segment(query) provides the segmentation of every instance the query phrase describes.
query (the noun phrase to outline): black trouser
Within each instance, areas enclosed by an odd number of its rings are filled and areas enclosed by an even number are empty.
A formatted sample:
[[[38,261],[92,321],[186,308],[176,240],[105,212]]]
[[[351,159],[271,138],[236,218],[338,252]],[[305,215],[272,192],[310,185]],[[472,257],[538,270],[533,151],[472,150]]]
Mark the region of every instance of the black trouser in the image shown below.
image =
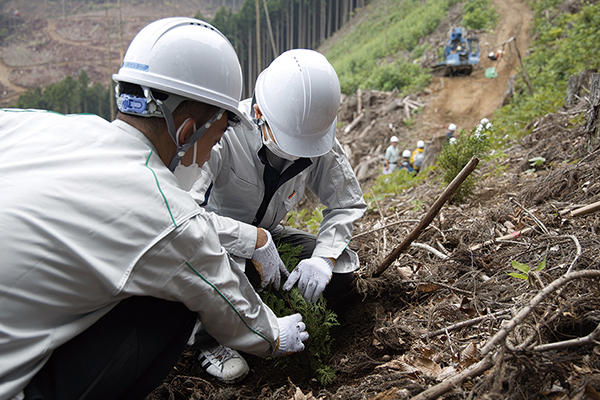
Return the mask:
[[[183,304],[150,297],[133,297],[124,300],[89,328],[55,350],[48,361],[24,390],[26,399],[142,399],[162,382],[178,359],[192,331],[197,314],[186,308]]]

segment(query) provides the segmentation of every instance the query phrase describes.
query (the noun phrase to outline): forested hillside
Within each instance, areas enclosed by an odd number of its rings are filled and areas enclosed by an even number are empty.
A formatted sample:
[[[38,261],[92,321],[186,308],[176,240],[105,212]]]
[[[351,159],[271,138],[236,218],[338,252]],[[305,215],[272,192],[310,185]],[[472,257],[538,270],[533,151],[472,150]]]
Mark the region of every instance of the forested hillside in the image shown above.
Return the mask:
[[[222,7],[210,21],[231,40],[240,58],[246,79],[245,92],[246,96],[252,92],[254,81],[260,71],[264,68],[279,54],[287,49],[298,48],[308,48],[315,49],[348,21],[355,10],[363,8],[369,0],[336,0],[332,1],[320,0],[299,1],[295,0],[245,0],[236,13],[230,8]]]

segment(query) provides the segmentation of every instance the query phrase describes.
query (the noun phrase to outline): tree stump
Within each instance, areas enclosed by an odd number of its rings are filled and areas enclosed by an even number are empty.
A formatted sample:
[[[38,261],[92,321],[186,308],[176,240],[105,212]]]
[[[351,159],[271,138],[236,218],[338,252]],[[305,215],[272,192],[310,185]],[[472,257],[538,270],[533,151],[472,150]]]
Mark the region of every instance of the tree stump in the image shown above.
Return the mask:
[[[589,99],[590,103],[590,108],[588,112],[588,116],[585,128],[586,133],[588,134],[591,141],[598,141],[599,131],[598,121],[600,114],[600,74],[594,73],[591,78]]]

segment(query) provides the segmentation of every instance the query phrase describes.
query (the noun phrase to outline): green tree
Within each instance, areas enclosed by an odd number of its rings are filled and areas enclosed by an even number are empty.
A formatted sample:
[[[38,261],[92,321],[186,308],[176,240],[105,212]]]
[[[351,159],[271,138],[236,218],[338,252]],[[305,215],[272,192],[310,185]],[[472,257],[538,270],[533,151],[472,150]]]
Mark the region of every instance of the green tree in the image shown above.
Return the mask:
[[[29,108],[44,109],[66,114],[71,113],[94,113],[106,119],[110,119],[110,105],[109,101],[114,101],[111,97],[111,90],[98,83],[96,83],[90,86],[90,81],[86,71],[83,69],[75,80],[71,75],[61,81],[49,84],[43,88],[36,87],[27,91],[18,98],[17,103],[17,107],[22,108]]]

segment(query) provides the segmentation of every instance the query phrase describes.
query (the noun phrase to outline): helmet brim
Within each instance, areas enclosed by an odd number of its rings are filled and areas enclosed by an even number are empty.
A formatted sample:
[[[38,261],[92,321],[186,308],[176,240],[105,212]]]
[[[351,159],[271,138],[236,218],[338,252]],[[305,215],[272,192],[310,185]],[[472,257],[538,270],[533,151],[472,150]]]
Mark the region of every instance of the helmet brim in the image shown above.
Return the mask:
[[[254,126],[251,120],[234,105],[238,103],[236,99],[229,98],[207,89],[197,86],[191,87],[191,85],[178,81],[158,76],[151,80],[145,79],[147,74],[139,76],[133,71],[122,72],[122,69],[119,73],[111,75],[114,82],[126,82],[155,89],[160,90],[166,93],[178,95],[192,101],[209,104],[226,110],[233,113],[240,118],[240,122],[250,129]]]

